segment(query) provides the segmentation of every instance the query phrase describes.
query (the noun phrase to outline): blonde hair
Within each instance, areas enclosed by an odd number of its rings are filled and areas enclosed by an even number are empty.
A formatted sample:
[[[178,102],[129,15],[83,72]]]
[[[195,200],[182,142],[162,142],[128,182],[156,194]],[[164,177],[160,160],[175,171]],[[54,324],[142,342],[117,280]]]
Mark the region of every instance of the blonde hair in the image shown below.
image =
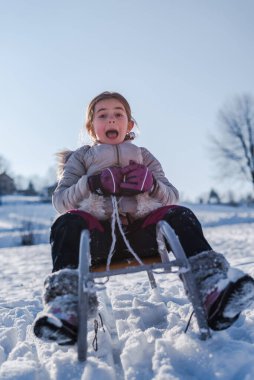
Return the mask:
[[[131,113],[131,109],[129,104],[125,97],[120,94],[116,92],[112,92],[106,91],[93,98],[87,108],[86,114],[85,127],[88,133],[94,142],[95,140],[96,142],[96,137],[93,128],[93,123],[92,125],[93,119],[95,106],[99,101],[107,99],[116,99],[121,102],[125,109],[127,115],[128,121],[133,121],[136,126],[136,122]],[[135,138],[135,134],[131,133],[133,134],[129,134],[126,139],[133,139]]]

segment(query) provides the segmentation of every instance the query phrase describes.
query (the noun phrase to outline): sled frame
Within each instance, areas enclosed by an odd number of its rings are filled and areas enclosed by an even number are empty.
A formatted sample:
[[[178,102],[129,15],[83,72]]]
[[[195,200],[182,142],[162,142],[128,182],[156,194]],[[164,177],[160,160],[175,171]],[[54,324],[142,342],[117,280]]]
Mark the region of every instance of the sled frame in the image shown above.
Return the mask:
[[[200,294],[193,276],[189,262],[186,256],[179,239],[172,228],[164,220],[157,223],[156,231],[159,255],[148,259],[142,258],[143,265],[140,265],[135,259],[120,263],[111,263],[110,270],[106,270],[106,264],[90,269],[90,249],[89,245],[90,239],[89,233],[86,229],[81,233],[79,257],[79,264],[78,309],[78,361],[85,361],[87,357],[87,341],[88,309],[88,301],[89,293],[93,291],[94,280],[97,278],[110,278],[111,276],[146,271],[152,288],[156,288],[156,283],[153,271],[160,270],[165,273],[175,273],[176,267],[183,283],[197,320],[201,340],[205,340],[210,337],[210,331],[207,322],[206,313],[202,303]],[[170,259],[166,244],[167,242],[174,257],[173,261]]]

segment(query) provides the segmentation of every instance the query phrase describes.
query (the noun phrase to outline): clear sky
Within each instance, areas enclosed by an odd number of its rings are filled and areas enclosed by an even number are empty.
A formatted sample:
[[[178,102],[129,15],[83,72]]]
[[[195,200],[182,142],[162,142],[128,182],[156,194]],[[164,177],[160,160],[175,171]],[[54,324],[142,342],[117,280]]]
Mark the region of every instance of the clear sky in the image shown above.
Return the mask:
[[[86,106],[91,99],[100,92],[107,90],[121,92],[129,101],[141,132],[135,144],[147,147],[162,163],[169,180],[178,188],[185,198],[194,199],[212,187],[220,191],[230,189],[240,193],[242,184],[224,183],[215,177],[216,171],[208,151],[209,133],[213,133],[217,127],[217,112],[231,96],[254,92],[254,21],[254,1],[250,0],[45,0],[0,0],[0,44],[1,48],[0,71],[0,154],[10,161],[12,173],[27,176],[35,174],[44,176],[50,166],[55,164],[54,153],[63,148],[76,149],[79,145],[78,137],[83,124]]]

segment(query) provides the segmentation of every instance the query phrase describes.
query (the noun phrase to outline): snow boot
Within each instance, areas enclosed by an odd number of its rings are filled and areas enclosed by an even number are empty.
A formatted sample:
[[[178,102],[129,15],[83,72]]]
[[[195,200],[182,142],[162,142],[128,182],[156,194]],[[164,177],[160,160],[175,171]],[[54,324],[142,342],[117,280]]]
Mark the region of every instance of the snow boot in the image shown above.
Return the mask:
[[[34,333],[37,337],[47,341],[55,341],[60,345],[69,345],[74,344],[77,340],[78,312],[78,271],[71,269],[63,269],[49,275],[46,279],[44,284],[45,286],[43,298],[44,307],[43,311],[39,313],[34,323]],[[98,303],[95,291],[94,293],[90,293],[88,302],[89,306],[88,316],[93,318],[96,314]]]
[[[235,268],[231,268],[229,264],[223,255],[212,251],[206,251],[190,258],[189,259],[194,277],[201,295],[207,315],[207,319],[209,327],[214,330],[222,330],[231,326],[238,318],[241,312],[248,308],[254,300],[254,281],[250,276]]]

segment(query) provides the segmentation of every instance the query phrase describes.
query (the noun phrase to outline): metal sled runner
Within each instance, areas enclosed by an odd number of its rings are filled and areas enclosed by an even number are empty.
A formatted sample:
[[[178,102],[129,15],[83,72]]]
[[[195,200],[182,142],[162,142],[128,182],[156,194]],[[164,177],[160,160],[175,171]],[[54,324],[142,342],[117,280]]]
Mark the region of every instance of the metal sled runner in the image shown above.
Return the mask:
[[[82,232],[80,243],[79,268],[79,297],[78,314],[79,318],[78,333],[78,361],[85,361],[87,356],[87,334],[88,312],[88,299],[91,289],[91,285],[96,278],[109,277],[117,275],[146,271],[152,288],[156,288],[156,282],[152,271],[160,269],[167,273],[171,273],[173,268],[177,268],[181,274],[181,279],[187,292],[193,308],[197,321],[200,333],[200,337],[203,341],[210,337],[210,333],[206,318],[205,311],[201,301],[201,298],[191,271],[190,265],[178,238],[172,228],[164,221],[160,221],[157,225],[157,238],[159,255],[147,258],[142,258],[143,265],[140,265],[135,259],[120,263],[112,263],[109,271],[105,269],[107,265],[95,267],[90,271],[89,265],[90,261],[89,234],[86,230]],[[167,242],[174,257],[173,261],[169,257],[169,253],[166,247]]]

